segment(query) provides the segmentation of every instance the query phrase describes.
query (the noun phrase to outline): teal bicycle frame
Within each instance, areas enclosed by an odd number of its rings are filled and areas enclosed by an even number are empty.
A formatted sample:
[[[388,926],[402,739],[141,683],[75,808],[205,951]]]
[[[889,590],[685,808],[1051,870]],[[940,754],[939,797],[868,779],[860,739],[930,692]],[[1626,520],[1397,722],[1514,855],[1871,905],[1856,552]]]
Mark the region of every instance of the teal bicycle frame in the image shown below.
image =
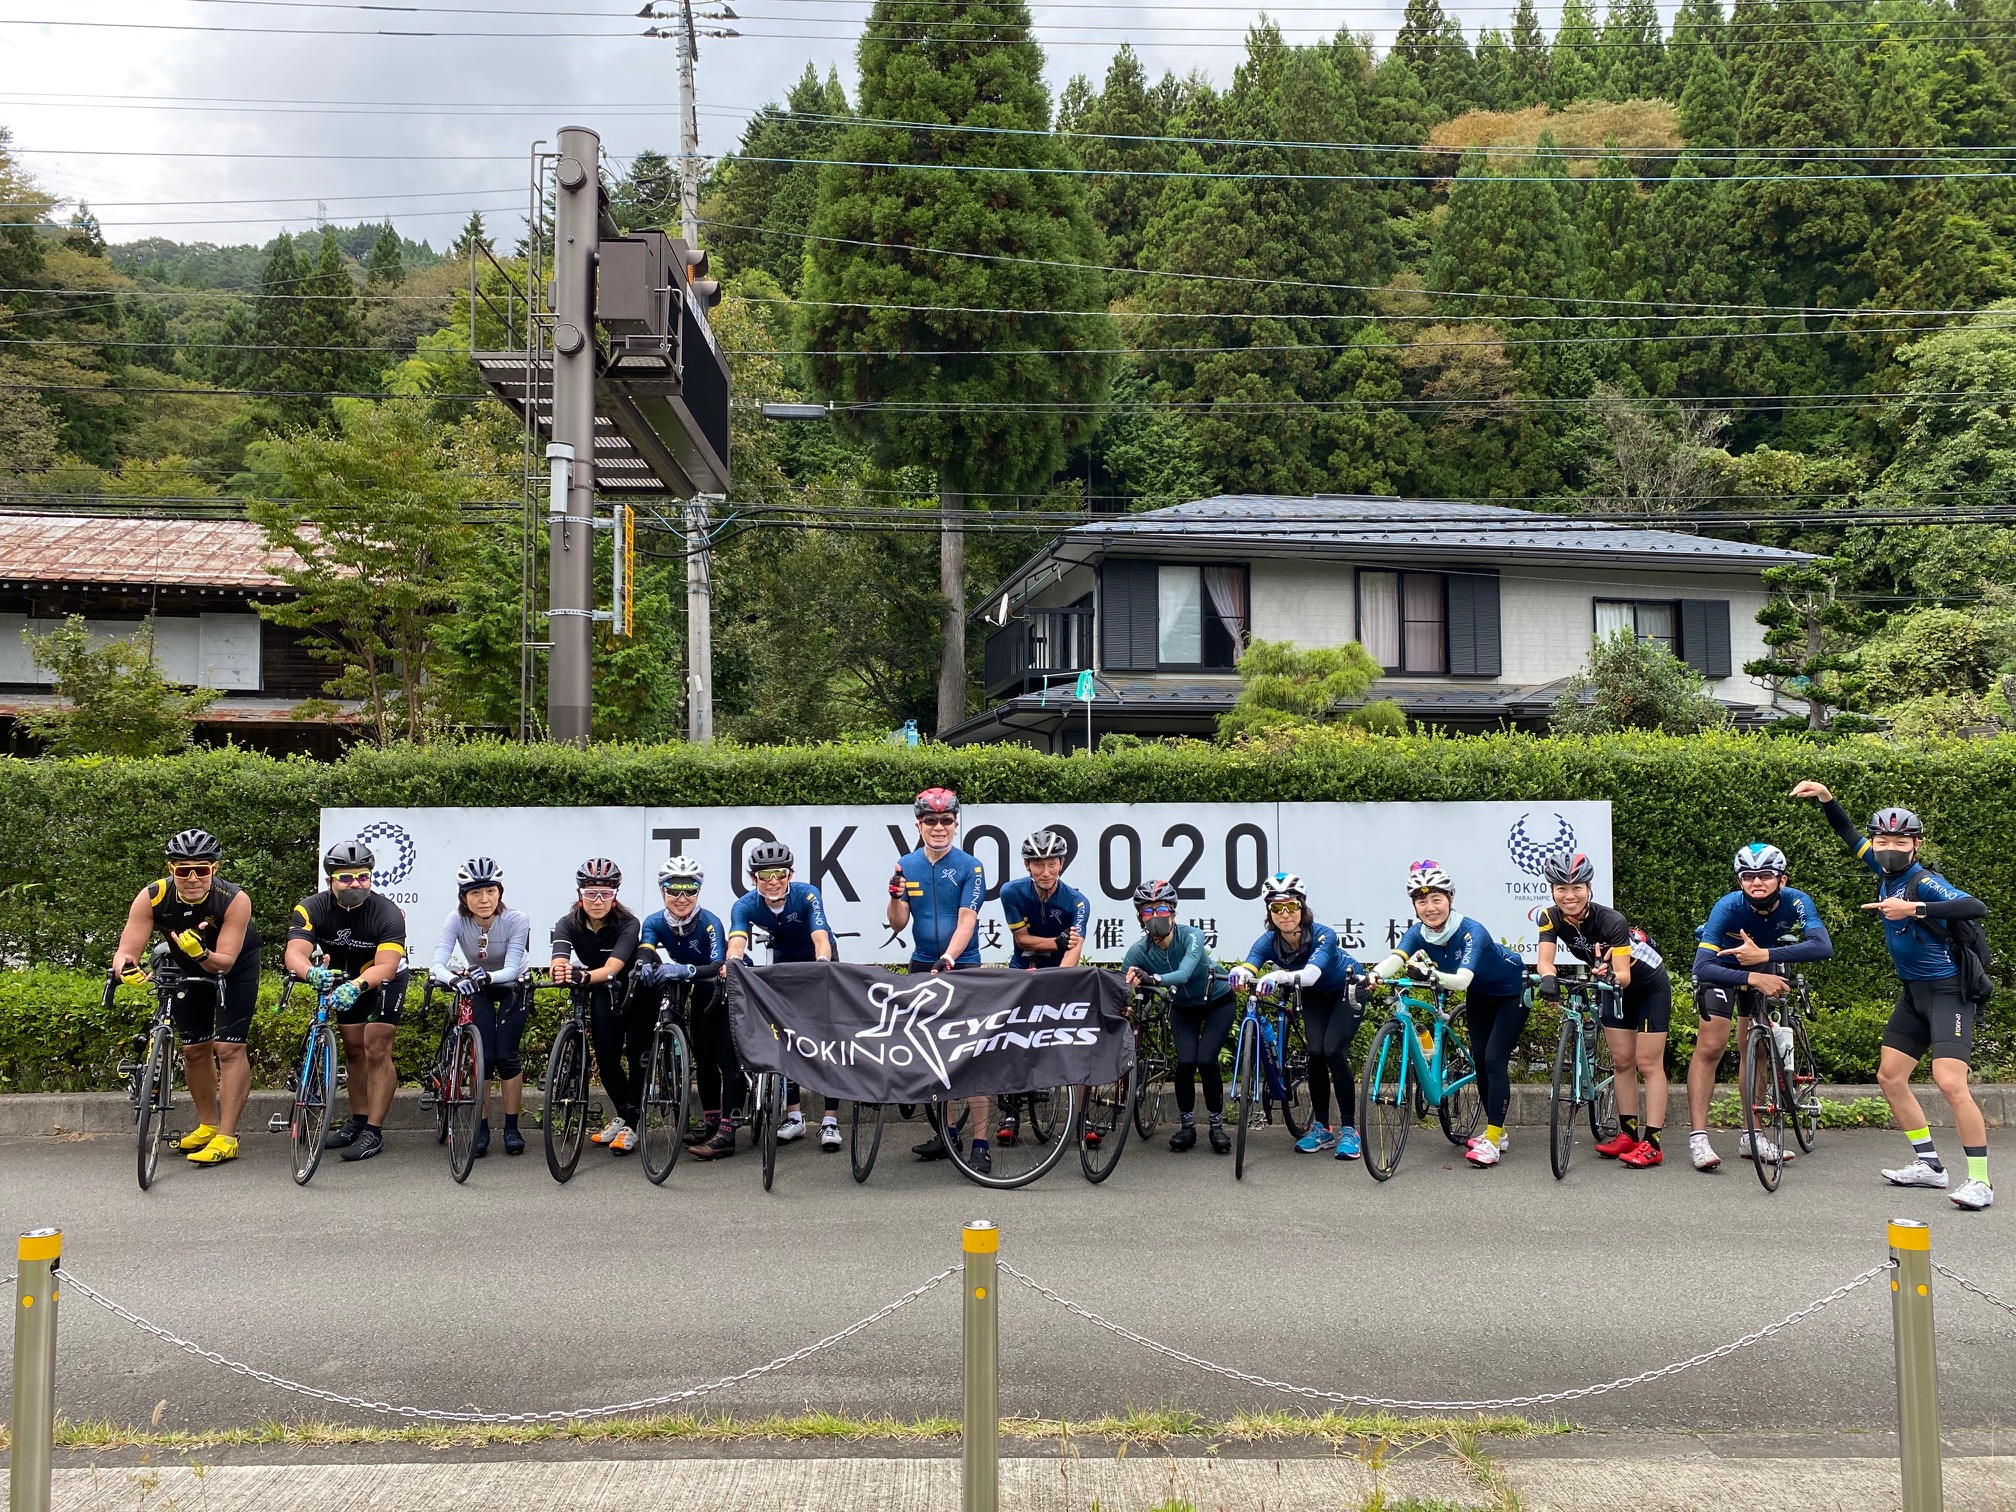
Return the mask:
[[[1390,980],[1393,1006],[1369,1048],[1359,1086],[1359,1124],[1366,1166],[1376,1180],[1385,1181],[1396,1172],[1412,1124],[1425,1116],[1429,1102],[1434,1104],[1446,1138],[1460,1147],[1475,1133],[1483,1115],[1474,1061],[1453,1018],[1448,991],[1403,975]]]
[[[1562,970],[1559,975],[1561,1024],[1550,1093],[1550,1165],[1555,1179],[1564,1179],[1572,1157],[1575,1114],[1586,1106],[1592,1139],[1600,1146],[1618,1133],[1615,1094],[1615,1076],[1602,1026],[1604,1006],[1618,991],[1613,983],[1578,971]],[[1529,973],[1529,1003],[1534,1002],[1537,973]]]

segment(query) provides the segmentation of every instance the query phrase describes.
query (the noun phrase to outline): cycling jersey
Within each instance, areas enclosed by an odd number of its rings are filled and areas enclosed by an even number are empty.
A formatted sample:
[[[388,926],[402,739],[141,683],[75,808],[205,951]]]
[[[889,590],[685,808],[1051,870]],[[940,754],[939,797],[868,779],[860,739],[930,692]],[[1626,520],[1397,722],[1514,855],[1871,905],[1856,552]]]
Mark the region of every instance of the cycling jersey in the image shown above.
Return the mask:
[[[1325,994],[1336,994],[1362,971],[1361,965],[1343,949],[1334,928],[1312,922],[1304,930],[1300,948],[1291,952],[1271,925],[1256,941],[1246,957],[1247,964],[1263,974],[1272,971],[1299,971],[1308,966],[1316,967],[1319,978],[1311,990]]]
[[[558,920],[552,929],[552,953],[555,958],[571,958],[593,971],[613,959],[619,962],[618,977],[627,972],[636,955],[641,925],[635,915],[612,908],[599,926],[593,925],[577,905]]]
[[[523,975],[531,928],[528,916],[514,909],[502,909],[487,925],[456,908],[447,916],[430,969],[434,981],[446,983],[454,978],[453,962],[458,953],[466,968],[481,968],[495,984],[514,983]]]
[[[1647,934],[1629,923],[1620,911],[1592,902],[1580,923],[1569,920],[1557,905],[1543,909],[1538,928],[1541,941],[1552,941],[1585,965],[1592,967],[1628,955],[1637,968],[1662,969],[1664,960]]]
[[[1063,960],[1065,938],[1073,928],[1083,937],[1089,924],[1091,905],[1087,897],[1060,880],[1047,899],[1041,896],[1032,878],[1026,876],[1009,881],[1002,888],[998,899],[1011,933],[1022,929],[1039,937],[1055,937],[1061,947],[1056,951],[1025,953],[1018,945],[1011,955],[1010,965],[1017,968],[1059,966]]]
[[[727,935],[720,920],[704,907],[690,915],[682,932],[662,909],[648,916],[642,925],[641,944],[653,947],[664,961],[704,968],[699,974],[709,976],[718,974],[720,964],[724,961]]]
[[[770,937],[772,962],[812,961],[817,958],[813,942],[815,934],[825,933],[830,949],[833,937],[823,909],[823,901],[817,888],[807,883],[792,882],[780,906],[774,908],[754,888],[740,897],[733,906],[728,938],[750,940],[752,926],[764,929]]]
[[[407,928],[404,912],[382,894],[371,892],[355,907],[343,908],[326,889],[302,901],[293,911],[288,940],[308,940],[321,949],[330,965],[352,979],[372,964],[381,949],[395,949],[401,958],[400,975],[404,976]]]
[[[1524,961],[1493,937],[1480,923],[1465,916],[1452,920],[1453,930],[1440,945],[1429,941],[1423,925],[1417,920],[1403,935],[1393,949],[1405,957],[1423,951],[1440,972],[1455,973],[1467,969],[1473,973],[1469,990],[1488,995],[1518,995],[1524,987]]]
[[[1692,974],[1697,981],[1729,986],[1747,986],[1749,971],[1760,970],[1776,976],[1785,972],[1772,969],[1784,964],[1827,959],[1834,954],[1830,936],[1810,895],[1783,885],[1762,909],[1739,889],[1724,895],[1713,907],[1706,922],[1696,930],[1697,947]],[[1718,952],[1740,946],[1746,932],[1752,942],[1769,950],[1769,961],[1751,969]]]
[[[956,847],[948,849],[935,863],[929,860],[921,846],[902,857],[897,867],[904,880],[913,940],[912,963],[933,964],[944,955],[958,927],[960,909],[972,909],[977,915],[985,896],[984,868],[977,858]],[[956,965],[980,965],[977,927],[956,959]]]
[[[1156,975],[1163,986],[1173,989],[1175,1003],[1180,1006],[1204,1005],[1222,989],[1224,973],[1210,957],[1202,932],[1192,926],[1177,924],[1166,944],[1159,944],[1145,933],[1125,951],[1123,969],[1136,969]]]
[[[151,884],[147,894],[155,928],[167,939],[193,929],[208,950],[215,950],[230,903],[242,893],[242,888],[214,877],[204,898],[194,903],[184,902],[176,893],[170,880],[162,879]],[[256,927],[248,917],[243,942],[232,966],[224,975],[235,978],[249,971],[255,977],[259,968],[259,937]],[[218,973],[205,972],[178,951],[176,961],[188,973],[213,976]]]
[[[1960,976],[1960,965],[1950,941],[1939,927],[1917,919],[1884,920],[1882,926],[1897,975],[1904,981],[1928,981]],[[1872,845],[1837,802],[1830,800],[1822,807],[1837,833],[1879,878],[1879,899],[1904,896],[1915,880],[1917,900],[1934,905],[1964,902],[1979,907],[1978,900],[1915,861],[1907,871],[1892,876],[1884,872],[1875,859]],[[1957,916],[1980,917],[1970,908]]]

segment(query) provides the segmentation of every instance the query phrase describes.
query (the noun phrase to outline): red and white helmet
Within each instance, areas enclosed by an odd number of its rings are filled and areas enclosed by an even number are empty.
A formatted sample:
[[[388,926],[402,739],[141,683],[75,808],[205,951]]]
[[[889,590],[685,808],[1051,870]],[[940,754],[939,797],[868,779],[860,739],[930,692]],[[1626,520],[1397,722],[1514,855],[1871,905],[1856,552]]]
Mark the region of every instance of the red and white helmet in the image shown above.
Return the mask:
[[[960,814],[960,802],[956,792],[942,787],[932,787],[924,790],[917,795],[913,804],[913,814],[920,818],[927,815]]]

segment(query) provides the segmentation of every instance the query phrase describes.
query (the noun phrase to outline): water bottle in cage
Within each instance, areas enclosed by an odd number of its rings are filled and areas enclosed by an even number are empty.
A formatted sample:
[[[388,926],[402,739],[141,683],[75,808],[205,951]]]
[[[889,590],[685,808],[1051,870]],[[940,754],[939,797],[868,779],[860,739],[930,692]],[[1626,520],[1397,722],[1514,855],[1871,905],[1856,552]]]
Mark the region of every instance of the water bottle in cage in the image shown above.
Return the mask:
[[[1773,1024],[1772,1033],[1779,1062],[1789,1073],[1793,1063],[1793,1033],[1790,1027],[1783,1024]]]

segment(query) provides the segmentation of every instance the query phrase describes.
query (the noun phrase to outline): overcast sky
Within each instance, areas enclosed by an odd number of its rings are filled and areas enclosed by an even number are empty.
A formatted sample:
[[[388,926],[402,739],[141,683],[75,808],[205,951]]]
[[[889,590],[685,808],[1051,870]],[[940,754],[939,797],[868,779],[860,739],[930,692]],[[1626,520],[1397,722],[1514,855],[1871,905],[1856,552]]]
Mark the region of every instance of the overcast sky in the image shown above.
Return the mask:
[[[157,234],[183,241],[262,243],[282,228],[313,226],[320,200],[330,221],[391,218],[406,235],[442,247],[474,208],[500,233],[515,232],[527,200],[527,149],[565,123],[596,127],[617,172],[639,148],[677,151],[676,44],[643,37],[633,0],[383,0],[368,6],[349,0],[0,0],[0,123],[11,127],[23,162],[51,192],[90,203],[114,242]],[[741,37],[702,42],[699,79],[703,152],[731,150],[750,111],[783,93],[807,63],[837,67],[854,97],[854,45],[869,0],[733,0]],[[1243,29],[1262,8],[1121,0],[1114,4],[1037,4],[1034,9],[1053,94],[1076,72],[1099,78],[1120,42],[1131,41],[1152,72],[1200,70],[1222,85],[1236,65]],[[1297,40],[1315,40],[1344,23],[1389,40],[1401,5],[1288,0],[1270,10]],[[1511,5],[1444,0],[1473,37],[1481,26],[1506,26]],[[463,36],[313,35],[383,29],[473,32]],[[91,25],[16,24],[58,19]]]

